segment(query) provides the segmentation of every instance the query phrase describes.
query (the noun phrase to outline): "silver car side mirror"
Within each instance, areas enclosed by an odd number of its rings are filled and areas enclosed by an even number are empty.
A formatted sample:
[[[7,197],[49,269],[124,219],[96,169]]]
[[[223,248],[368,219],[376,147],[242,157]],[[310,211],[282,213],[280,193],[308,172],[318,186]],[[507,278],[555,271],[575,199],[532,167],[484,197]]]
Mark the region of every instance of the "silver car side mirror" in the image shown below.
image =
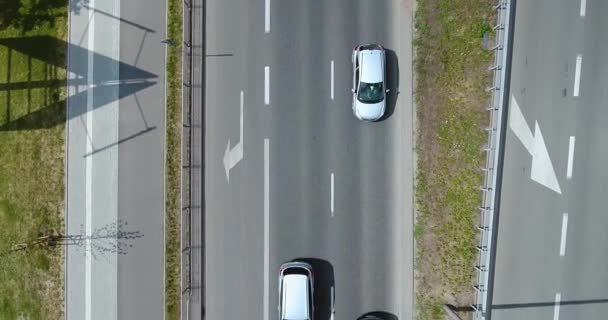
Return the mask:
[[[386,89],[385,92],[388,93],[390,92],[390,89]]]
[[[350,92],[355,93],[355,89],[354,88],[350,90],[352,91]]]

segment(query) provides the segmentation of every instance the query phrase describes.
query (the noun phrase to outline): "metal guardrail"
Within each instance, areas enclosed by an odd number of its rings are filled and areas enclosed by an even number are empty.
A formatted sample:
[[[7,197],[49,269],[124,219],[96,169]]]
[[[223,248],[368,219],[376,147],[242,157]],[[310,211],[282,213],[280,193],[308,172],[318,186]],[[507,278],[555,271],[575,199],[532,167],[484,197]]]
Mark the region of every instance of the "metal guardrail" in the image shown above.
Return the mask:
[[[509,43],[509,28],[511,0],[500,0],[495,7],[497,11],[497,19],[496,24],[493,28],[495,32],[495,45],[491,48],[495,53],[495,61],[490,70],[493,74],[492,86],[487,90],[492,94],[488,110],[490,114],[490,124],[487,129],[488,133],[488,141],[484,149],[487,155],[485,165],[482,169],[485,173],[483,183],[481,187],[482,197],[482,203],[480,208],[479,243],[477,247],[480,255],[476,266],[477,276],[474,288],[476,292],[475,302],[472,306],[475,320],[485,320],[488,316],[488,284],[490,280],[491,259],[493,247],[492,241],[496,199],[497,182],[500,145],[501,141],[500,136],[502,129],[503,106],[506,98],[504,87],[507,81],[505,72]]]
[[[181,150],[182,154],[181,191],[182,196],[181,225],[181,319],[189,319],[192,290],[192,208],[192,171],[193,167],[192,154],[192,144],[193,140],[192,131],[192,113],[193,109],[192,102],[192,51],[192,0],[183,0],[182,15],[183,22],[182,27],[182,143]]]

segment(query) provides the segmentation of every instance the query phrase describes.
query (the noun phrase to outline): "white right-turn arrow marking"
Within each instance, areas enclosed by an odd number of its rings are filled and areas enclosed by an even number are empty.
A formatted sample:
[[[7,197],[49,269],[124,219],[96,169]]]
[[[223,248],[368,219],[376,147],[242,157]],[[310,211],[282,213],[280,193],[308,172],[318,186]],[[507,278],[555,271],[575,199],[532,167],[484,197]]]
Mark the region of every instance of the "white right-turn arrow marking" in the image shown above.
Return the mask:
[[[556,192],[561,194],[561,189],[546,146],[541,131],[540,127],[537,121],[535,123],[535,130],[533,134],[528,125],[514,96],[512,98],[511,111],[509,121],[510,127],[513,132],[532,156],[532,163],[530,175],[531,179]]]

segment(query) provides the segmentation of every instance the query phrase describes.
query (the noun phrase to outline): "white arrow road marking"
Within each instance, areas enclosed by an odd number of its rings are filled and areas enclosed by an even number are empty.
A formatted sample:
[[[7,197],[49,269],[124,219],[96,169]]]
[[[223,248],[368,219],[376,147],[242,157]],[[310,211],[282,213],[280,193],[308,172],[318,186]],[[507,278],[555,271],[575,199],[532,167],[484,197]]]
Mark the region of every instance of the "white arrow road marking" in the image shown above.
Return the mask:
[[[556,192],[561,195],[561,189],[545,143],[538,122],[535,122],[535,130],[533,135],[528,125],[514,96],[512,96],[511,112],[509,122],[511,129],[527,150],[532,156],[532,163],[530,175],[531,179]]]
[[[243,159],[243,111],[244,97],[244,93],[242,90],[240,93],[240,139],[238,143],[233,147],[235,148],[230,149],[230,139],[228,142],[223,159],[227,180],[229,183],[229,171],[235,166]]]

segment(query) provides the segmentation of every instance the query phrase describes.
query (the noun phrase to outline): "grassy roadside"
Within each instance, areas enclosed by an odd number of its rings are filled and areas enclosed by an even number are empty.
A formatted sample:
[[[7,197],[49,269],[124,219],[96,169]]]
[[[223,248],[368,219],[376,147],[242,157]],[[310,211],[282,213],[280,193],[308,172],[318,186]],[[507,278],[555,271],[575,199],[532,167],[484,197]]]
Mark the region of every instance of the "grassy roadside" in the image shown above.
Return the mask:
[[[169,47],[167,54],[167,67],[166,136],[166,242],[165,248],[166,268],[165,298],[166,302],[166,320],[180,320],[180,300],[181,296],[180,279],[180,238],[180,215],[181,211],[180,204],[181,182],[180,178],[181,164],[181,124],[182,120],[181,103],[181,64],[182,12],[182,0],[168,0],[168,21],[167,38],[174,39],[176,43],[176,47]]]
[[[14,1],[1,1],[0,24],[0,319],[62,319],[64,312],[64,283],[63,262],[64,252],[61,246],[50,249],[41,248],[16,251],[11,251],[15,244],[30,242],[51,230],[62,234],[64,230],[64,178],[66,46],[65,41],[67,34],[67,1]],[[41,41],[39,36],[47,36],[49,41]]]
[[[487,134],[482,128],[488,125],[489,117],[485,109],[490,96],[484,91],[490,80],[490,74],[487,70],[494,54],[482,47],[483,34],[490,31],[483,21],[494,21],[492,0],[418,0],[415,22],[417,31],[415,43],[416,56],[415,67],[417,79],[416,94],[418,127],[417,138],[418,170],[416,192],[417,218],[414,232],[416,243],[416,302],[418,319],[443,319],[442,304],[448,303],[458,306],[466,306],[473,303],[474,265],[477,253],[475,249],[477,234],[476,223],[481,199],[479,189],[482,177],[479,169],[485,159],[481,149],[487,138]]]

